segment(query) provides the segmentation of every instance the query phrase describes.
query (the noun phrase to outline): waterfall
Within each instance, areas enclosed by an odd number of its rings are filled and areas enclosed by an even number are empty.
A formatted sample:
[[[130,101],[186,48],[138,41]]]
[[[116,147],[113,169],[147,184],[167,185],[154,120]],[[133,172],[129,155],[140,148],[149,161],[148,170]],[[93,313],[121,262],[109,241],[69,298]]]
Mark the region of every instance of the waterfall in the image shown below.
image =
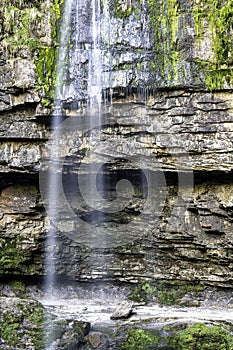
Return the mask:
[[[150,63],[151,55],[145,63],[142,49],[151,49],[146,23],[146,17],[132,15],[124,22],[123,18],[110,17],[108,1],[94,0],[65,0],[61,27],[59,53],[57,64],[57,82],[55,91],[54,110],[52,117],[52,135],[48,143],[47,171],[44,177],[40,175],[40,186],[44,194],[46,209],[51,225],[46,242],[45,271],[45,292],[48,298],[53,298],[53,291],[57,284],[56,275],[67,269],[57,265],[57,258],[63,255],[56,237],[63,233],[69,240],[90,248],[97,248],[94,252],[98,261],[90,259],[88,273],[92,275],[92,267],[97,278],[108,274],[110,263],[106,254],[108,248],[131,243],[146,231],[148,217],[155,215],[159,218],[166,200],[166,191],[148,193],[151,187],[166,188],[166,181],[160,161],[153,160],[153,171],[146,171],[146,150],[137,152],[138,143],[144,144],[148,138],[148,149],[160,130],[160,125],[155,117],[154,125],[150,125],[146,119],[145,106],[141,107],[147,97],[147,84],[150,80],[149,72],[145,73]],[[104,134],[102,130],[105,126],[111,129],[111,123],[118,123],[118,115],[121,123],[130,126],[137,118],[141,121],[138,126],[138,137],[132,137],[132,145],[124,145],[124,133],[118,145],[116,139],[112,146],[116,148],[115,157],[119,156],[116,161],[111,170],[106,171],[107,175],[112,176],[107,200],[105,190],[107,177],[104,173],[104,167],[108,161],[105,152]],[[117,93],[124,92],[124,99],[127,92],[131,93],[131,86],[134,93],[134,102],[141,102],[136,106],[131,104],[120,111],[111,104],[111,92],[114,88]],[[146,0],[139,2],[138,12],[146,13]],[[80,145],[84,142],[85,159],[81,158]],[[124,52],[118,41],[118,34],[126,47]],[[124,221],[128,211],[136,221],[131,225],[131,216]],[[118,161],[123,163],[121,173],[117,173]],[[53,337],[53,329],[51,329],[48,339],[48,347]],[[134,176],[127,174],[129,167],[136,171]],[[66,175],[66,193],[62,186]],[[108,151],[107,156],[114,158],[114,153]],[[178,179],[182,185],[184,181],[178,174]],[[149,128],[141,128],[144,122]],[[134,231],[137,224],[139,228],[138,233]],[[110,109],[105,103],[110,100]],[[113,229],[115,222],[119,230]],[[156,172],[163,174],[157,178]],[[106,90],[110,91],[110,99],[107,94]],[[82,179],[79,183],[79,173]],[[78,181],[73,179],[77,175]],[[178,213],[174,209],[174,216]],[[109,221],[105,220],[108,214]],[[131,52],[126,51],[131,47]],[[115,127],[114,133],[118,132]],[[137,30],[136,35],[133,29]],[[120,34],[116,31],[120,29]]]
[[[114,87],[118,87],[128,82],[124,69],[118,74],[117,67],[114,72],[114,65],[120,66],[124,60],[132,61],[132,67],[136,58],[141,56],[141,46],[148,47],[148,32],[145,23],[138,19],[135,27],[139,33],[139,37],[135,38],[132,23],[134,17],[128,19],[126,32],[121,34],[127,45],[131,45],[128,35],[132,38],[132,53],[125,52],[121,55],[117,46],[117,27],[124,28],[123,20],[110,16],[109,2],[98,0],[66,0],[64,4],[60,35],[60,42],[57,66],[57,80],[54,103],[54,112],[51,119],[53,132],[48,144],[49,148],[47,159],[48,167],[47,177],[41,175],[46,209],[51,222],[51,228],[48,234],[45,263],[45,286],[54,285],[56,272],[56,258],[59,254],[56,239],[57,232],[61,231],[73,240],[89,245],[93,240],[95,247],[102,248],[111,245],[114,239],[114,245],[118,244],[118,237],[113,237],[104,222],[104,217],[106,213],[110,215],[122,210],[129,197],[123,192],[134,193],[129,181],[118,181],[112,200],[107,202],[103,195],[105,184],[103,172],[106,161],[104,157],[104,144],[101,139],[101,129],[104,124],[109,123],[108,115],[111,107],[105,106],[107,102],[111,106],[111,93]],[[82,142],[81,138],[85,132],[87,136],[84,142],[88,143],[85,156],[89,161],[80,162],[80,173],[88,175],[80,186],[79,192],[86,207],[90,207],[91,217],[88,223],[91,228],[77,226],[78,215],[76,215],[72,207],[73,203],[68,202],[62,186],[63,163],[67,155],[70,159],[66,169],[72,173],[71,165],[73,154],[70,154],[70,149],[75,151]],[[76,183],[69,182],[68,187],[69,192],[75,191]],[[140,5],[142,13],[145,13],[145,0]],[[97,219],[99,225],[91,226],[93,219]],[[120,233],[122,241],[125,241],[124,230]],[[138,72],[138,76],[141,82],[141,72]],[[131,76],[130,67],[127,74]],[[139,90],[142,95],[145,89]]]
[[[47,241],[47,253],[45,263],[47,279],[45,285],[55,285],[56,258],[59,254],[56,239],[57,232],[62,232],[72,240],[89,247],[94,242],[92,247],[103,248],[120,244],[130,241],[130,234],[125,235],[123,225],[115,235],[111,234],[111,225],[107,225],[104,220],[109,213],[110,222],[119,211],[124,215],[124,209],[133,195],[135,186],[130,186],[130,181],[120,178],[124,172],[114,179],[111,176],[112,188],[107,201],[103,195],[107,176],[103,177],[104,167],[108,161],[113,163],[111,150],[105,151],[106,143],[101,140],[105,138],[103,127],[118,123],[119,110],[113,105],[109,107],[105,104],[109,97],[106,92],[114,89],[114,93],[124,97],[132,84],[134,102],[144,102],[147,96],[148,68],[152,56],[146,53],[151,49],[147,16],[147,2],[143,0],[138,3],[134,13],[126,19],[115,15],[113,2],[97,0],[65,0],[61,28],[59,54],[57,65],[57,81],[54,104],[55,108],[52,118],[52,127],[53,131],[50,142],[50,150],[48,158],[49,169],[44,190],[47,203],[47,212],[52,224]],[[126,164],[135,169],[144,169],[144,158],[142,152],[139,158],[136,148],[132,157],[133,147],[137,146],[138,140],[130,147],[125,147],[122,137],[118,146],[115,139],[114,146],[118,148],[116,154],[123,158]],[[76,192],[77,183],[68,182],[67,186],[70,196],[69,201],[62,187],[62,175],[65,171],[69,175],[83,174],[83,180]],[[130,105],[122,111],[119,120],[125,123],[122,116],[129,117],[131,113],[137,113],[137,117],[144,123],[145,108],[137,106]],[[145,134],[153,140],[155,132],[160,132],[161,124],[155,123]],[[76,205],[78,200],[72,199],[72,191],[81,196],[82,204]],[[145,182],[144,188],[148,186],[149,181],[146,171],[144,176],[140,176],[141,181]],[[87,220],[81,225],[79,220],[82,215]],[[158,162],[155,167],[162,172],[162,165]],[[78,153],[83,141],[82,154]],[[133,1],[133,8],[132,13],[136,5]],[[106,172],[110,179],[110,171]],[[135,123],[134,116],[131,122]],[[151,198],[146,193],[145,197]],[[96,220],[96,225],[91,224]]]
[[[92,47],[89,53],[89,58],[88,81],[88,96],[90,107],[96,107],[100,106],[102,98],[102,83],[101,79],[102,75],[102,64],[100,34],[100,0],[92,0],[92,21],[91,19]]]
[[[101,12],[100,0],[90,0],[90,3],[85,0],[66,0],[64,8],[63,19],[61,27],[59,54],[57,64],[57,83],[55,92],[54,111],[52,118],[52,136],[49,142],[48,172],[41,182],[46,183],[43,193],[46,200],[46,209],[51,222],[51,227],[47,238],[46,247],[47,253],[45,259],[45,285],[55,285],[56,265],[56,237],[57,223],[61,220],[59,210],[63,200],[61,195],[63,158],[62,157],[63,147],[69,137],[75,137],[71,134],[66,138],[68,132],[74,130],[67,130],[63,127],[65,118],[64,113],[63,103],[68,100],[77,101],[76,106],[81,106],[84,100],[85,105],[83,114],[85,118],[86,129],[91,130],[101,126],[102,102],[102,77],[101,18]],[[97,178],[91,176],[82,186],[81,192],[90,207],[93,207],[93,199],[96,195],[101,201],[101,197],[93,183]],[[80,128],[80,111],[75,110],[76,115],[72,121],[72,127],[78,131]],[[88,61],[88,69],[87,76],[83,78],[82,63]],[[90,145],[94,145],[100,138],[90,136]],[[98,171],[95,166],[87,171],[95,176]],[[98,176],[98,186],[103,188],[102,177]],[[86,81],[86,89],[83,89],[82,77],[84,82]],[[70,190],[75,185],[70,183]],[[88,29],[84,30],[84,24]],[[68,46],[71,42],[71,48]]]
[[[63,225],[61,214],[59,210],[64,203],[64,198],[61,194],[63,191],[62,185],[63,161],[62,154],[63,144],[67,142],[66,135],[67,129],[64,133],[63,127],[65,118],[64,105],[65,101],[76,101],[76,113],[80,113],[77,110],[82,104],[84,99],[86,113],[90,116],[87,129],[91,130],[95,125],[97,119],[97,124],[101,125],[102,81],[102,66],[101,43],[100,0],[65,0],[60,33],[60,41],[57,64],[55,96],[54,103],[54,111],[51,118],[52,136],[47,145],[48,149],[47,165],[48,169],[40,174],[40,184],[45,203],[47,213],[50,220],[50,228],[48,232],[45,244],[44,279],[44,290],[47,299],[53,299],[57,282],[57,257],[59,250],[57,239],[60,228],[59,224]],[[95,184],[94,191],[90,190],[94,186],[93,182],[96,178],[91,176],[82,187],[82,192],[87,192],[86,196],[91,198],[85,198],[92,208],[93,197],[99,195]],[[53,332],[53,326],[50,329],[45,331],[45,337],[46,349],[48,349],[54,337]],[[86,78],[84,75],[82,64],[88,60],[88,70]],[[77,115],[73,118],[74,124],[74,129],[80,130]],[[99,187],[103,185],[101,175],[98,182]],[[69,183],[69,189],[72,193],[74,184]],[[96,168],[89,169],[90,173],[96,173]],[[66,210],[62,212],[67,220]],[[69,223],[65,224],[67,226],[64,231],[68,230]],[[90,139],[90,143],[97,141]],[[84,26],[89,29],[84,29]],[[94,117],[94,124],[92,121]]]
[[[112,36],[108,1],[94,0],[65,0],[61,28],[59,54],[57,65],[57,81],[52,119],[52,135],[48,143],[49,149],[47,159],[48,170],[45,177],[41,176],[40,187],[42,182],[46,206],[46,210],[51,222],[51,227],[49,231],[46,243],[45,272],[45,291],[49,299],[53,297],[53,290],[56,285],[56,274],[59,269],[56,258],[61,254],[57,237],[61,232],[70,239],[87,246],[98,248],[99,250],[125,243],[131,242],[131,232],[120,229],[114,237],[111,230],[111,225],[107,225],[104,221],[107,215],[112,216],[119,212],[119,221],[126,205],[134,194],[134,186],[126,179],[121,179],[116,176],[112,181],[116,188],[112,191],[110,200],[106,200],[104,193],[106,184],[104,174],[104,166],[106,162],[104,155],[104,145],[102,138],[101,127],[110,122],[108,118],[111,107],[111,89],[128,83],[131,79],[131,67],[125,75],[124,68],[117,78],[117,70],[112,74],[116,76],[111,81],[111,72],[114,65],[121,65],[124,60],[128,61],[133,65],[140,52],[135,52],[131,55],[126,52],[120,57],[119,48],[114,48],[117,35],[116,30],[113,34],[114,40],[110,37]],[[77,192],[77,182],[67,181],[68,192],[72,195],[80,196],[81,205],[76,203],[79,199],[67,199],[67,193],[64,193],[63,182],[63,174],[70,175],[83,175],[82,181]],[[80,161],[79,168],[72,167],[72,161],[75,157],[75,151],[83,140],[86,144],[86,161]],[[97,275],[104,276],[108,273],[104,254],[98,256],[98,270],[91,266]],[[85,205],[86,212],[91,213],[82,227],[78,216],[73,209],[76,205],[79,213]],[[109,88],[110,94],[110,110],[105,104],[109,98],[106,92]],[[135,35],[131,33],[133,41],[133,45],[137,46]],[[53,339],[53,330],[51,330],[48,343]],[[142,44],[145,33],[142,33],[139,39]],[[124,21],[121,19],[115,19],[119,25]],[[128,25],[128,31],[131,25],[129,18]],[[69,164],[66,167],[66,156]],[[137,24],[137,29],[142,26]]]
[[[55,88],[55,109],[52,117],[51,124],[52,130],[58,130],[54,135],[50,149],[49,170],[43,182],[46,182],[45,196],[46,200],[46,209],[50,219],[56,216],[57,204],[59,201],[58,190],[59,186],[57,174],[59,161],[59,144],[61,139],[61,135],[59,131],[59,125],[62,123],[61,106],[60,100],[61,102],[63,99],[63,92],[61,88],[62,84],[60,83],[64,80],[65,70],[64,64],[67,54],[68,40],[67,29],[70,25],[73,0],[66,0],[65,3],[63,17],[60,32],[61,33],[57,65],[56,76],[57,84]],[[46,249],[45,260],[45,277],[44,284],[46,293],[50,293],[56,283],[56,256],[56,226],[55,228],[51,222],[49,231],[47,235],[45,245]]]

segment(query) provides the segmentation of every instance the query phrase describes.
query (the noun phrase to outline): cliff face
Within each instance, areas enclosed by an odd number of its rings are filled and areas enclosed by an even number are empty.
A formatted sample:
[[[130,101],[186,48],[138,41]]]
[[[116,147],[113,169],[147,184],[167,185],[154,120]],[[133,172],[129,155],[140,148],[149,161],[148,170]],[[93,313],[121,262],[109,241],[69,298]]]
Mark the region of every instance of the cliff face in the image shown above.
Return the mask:
[[[86,112],[85,102],[87,95],[88,39],[91,14],[87,11],[88,1],[79,8],[86,28],[80,35],[78,42],[82,47],[75,63],[71,65],[75,52],[72,24],[69,31],[70,45],[64,48],[66,60],[66,79],[60,83],[60,90],[64,90],[62,105],[64,122],[60,128],[59,160],[62,177],[63,197],[58,207],[57,242],[53,252],[57,256],[56,273],[83,280],[106,278],[123,281],[136,281],[144,278],[201,280],[218,285],[231,285],[233,277],[232,250],[232,218],[233,196],[232,171],[232,122],[233,108],[231,66],[232,54],[231,1],[211,2],[150,0],[146,1],[101,1],[102,49],[103,74],[102,85],[107,103],[103,106],[101,123]],[[10,0],[0,4],[0,76],[0,98],[1,138],[0,161],[1,193],[0,242],[2,254],[0,261],[0,274],[43,275],[44,241],[49,228],[49,218],[41,196],[47,189],[43,179],[43,170],[48,168],[48,139],[55,140],[51,129],[56,67],[59,34],[57,28],[61,25],[62,1],[56,0],[36,1]],[[83,193],[84,183],[91,184],[93,170],[100,169],[101,176],[100,185],[107,209],[100,211],[102,201],[90,190],[86,197]],[[87,198],[95,199],[95,205],[92,209]],[[85,124],[90,116],[93,124]],[[108,101],[110,95],[113,103]]]

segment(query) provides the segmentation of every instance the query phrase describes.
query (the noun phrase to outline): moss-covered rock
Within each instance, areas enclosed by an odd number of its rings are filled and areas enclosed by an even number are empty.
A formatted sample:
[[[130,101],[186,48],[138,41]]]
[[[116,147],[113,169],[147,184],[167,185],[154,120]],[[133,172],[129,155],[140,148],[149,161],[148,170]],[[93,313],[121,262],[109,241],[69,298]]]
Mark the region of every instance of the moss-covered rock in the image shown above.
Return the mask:
[[[114,0],[114,4],[116,16],[121,18],[124,19],[130,16],[132,13],[137,12],[137,10],[139,7],[143,2],[142,0],[129,0]]]
[[[29,250],[25,251],[14,241],[6,238],[0,238],[1,257],[0,260],[0,274],[10,273],[14,273],[17,271],[22,271],[26,272],[26,264],[25,264],[27,260],[30,260],[30,255],[32,254],[28,251]]]
[[[0,297],[0,321],[1,325],[0,336],[0,345],[8,346],[7,349],[17,349],[15,348],[28,349],[30,345],[32,349],[42,349],[40,345],[43,338],[43,324],[46,314],[44,309],[38,302],[31,300],[24,300],[17,298],[6,298]]]
[[[90,332],[90,323],[71,320],[64,320],[60,321],[55,319],[55,317],[48,313],[39,302],[28,299],[12,298],[0,297],[0,321],[1,325],[0,332],[0,349],[4,349],[13,350],[18,349],[43,350],[50,346],[54,341],[56,344],[56,349],[70,350],[71,349],[77,349],[80,344],[84,344],[88,341],[84,338]]]
[[[182,350],[214,350],[218,349],[225,350],[233,350],[233,336],[224,329],[219,326],[209,326],[199,323],[197,323],[192,326],[180,332],[176,335],[174,337],[171,341],[170,345],[172,349],[177,350],[177,349]]]
[[[187,327],[187,325],[181,323],[171,327],[166,326],[163,328],[157,330],[153,329],[138,328],[132,327],[125,331],[122,330],[125,335],[125,339],[120,345],[120,349],[125,350],[154,350],[158,349],[175,350],[214,350],[218,349],[225,350],[233,350],[233,336],[225,329],[218,325],[207,325],[200,323],[196,323],[191,326]]]
[[[171,281],[154,281],[150,283],[148,282],[142,282],[132,289],[129,295],[129,299],[138,302],[143,302],[147,303],[154,300],[162,305],[176,305],[181,303],[181,299],[188,293],[192,293],[194,298],[196,299],[204,289],[204,287],[198,283],[194,284],[180,281],[181,282]]]
[[[233,52],[232,29],[233,1],[229,0],[222,1],[218,0],[212,1],[204,1],[200,0],[196,4],[193,9],[196,31],[198,45],[200,47],[205,39],[205,35],[208,30],[210,34],[208,38],[212,47],[212,56],[209,61],[200,60],[200,66],[206,71],[205,80],[207,87],[211,90],[215,90],[233,86],[232,85],[233,81]]]
[[[61,16],[63,0],[35,1],[31,2],[14,0],[9,1],[3,0],[0,6],[1,24],[1,42],[3,54],[8,62],[11,61],[11,63],[28,60],[34,63],[34,70],[35,74],[25,83],[22,79],[22,83],[18,83],[17,87],[25,90],[32,89],[37,89],[47,103],[52,100],[55,83],[56,66],[56,62],[58,47],[58,29]],[[24,64],[22,64],[21,75],[23,74]],[[13,80],[11,85],[14,85]],[[25,61],[25,66],[27,65]]]
[[[150,330],[136,329],[129,329],[127,333],[127,335],[126,339],[121,345],[121,349],[124,350],[146,350],[155,349],[159,342],[159,337],[154,334],[155,333]]]
[[[180,74],[180,69],[182,69],[182,64],[179,68],[179,63],[181,60],[181,54],[177,45],[178,41],[179,31],[178,33],[179,18],[181,14],[177,0],[161,0],[163,1],[148,0],[148,8],[151,27],[151,37],[153,42],[155,55],[155,60],[151,62],[151,69],[157,73],[157,79],[161,79],[165,81],[165,84],[169,84],[171,85],[178,84],[181,79]]]
[[[201,86],[211,90],[215,90],[232,87],[232,67],[233,51],[232,28],[232,0],[198,1],[194,3],[189,1],[182,2],[175,0],[159,0],[161,1],[148,0],[148,5],[151,28],[151,34],[153,42],[155,54],[155,59],[151,64],[151,69],[156,73],[157,79],[157,85],[170,86],[187,85]]]

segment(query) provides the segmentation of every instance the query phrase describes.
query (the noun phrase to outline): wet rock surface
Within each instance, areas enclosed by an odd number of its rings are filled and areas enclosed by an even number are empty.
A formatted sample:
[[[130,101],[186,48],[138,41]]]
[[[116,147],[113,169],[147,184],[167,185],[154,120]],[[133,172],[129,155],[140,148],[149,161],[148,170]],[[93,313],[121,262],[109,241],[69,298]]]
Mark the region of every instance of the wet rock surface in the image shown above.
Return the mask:
[[[87,337],[88,340],[92,348],[97,349],[101,349],[103,350],[108,348],[107,345],[107,339],[105,335],[103,333],[99,332],[90,332]]]

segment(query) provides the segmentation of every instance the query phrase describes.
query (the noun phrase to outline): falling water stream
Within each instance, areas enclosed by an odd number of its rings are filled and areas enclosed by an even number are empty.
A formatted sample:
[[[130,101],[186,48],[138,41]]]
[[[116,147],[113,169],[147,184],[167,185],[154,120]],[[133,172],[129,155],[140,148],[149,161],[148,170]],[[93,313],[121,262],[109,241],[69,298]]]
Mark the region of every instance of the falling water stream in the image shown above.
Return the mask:
[[[52,130],[58,130],[54,135],[52,146],[50,149],[50,170],[47,175],[46,180],[47,184],[45,197],[47,198],[47,212],[50,218],[56,217],[57,202],[59,201],[58,192],[58,188],[59,186],[57,174],[59,161],[59,144],[61,137],[59,130],[59,126],[62,122],[61,109],[61,103],[56,102],[55,105],[55,110],[52,117]],[[56,264],[55,254],[56,246],[56,228],[51,224],[50,229],[47,235],[45,247],[46,247],[45,262],[45,274],[44,285],[46,293],[49,294],[56,283],[56,274],[55,270]],[[67,28],[69,28],[71,22],[72,4],[74,0],[67,0],[65,2],[63,18],[60,33],[61,33],[59,50],[56,74],[57,82],[60,82],[64,80],[64,62],[67,54],[68,38]],[[55,101],[61,101],[63,98],[63,92],[60,88],[60,84],[57,84],[55,90]]]
[[[102,59],[100,33],[101,29],[100,22],[100,0],[91,0],[90,3],[85,0],[66,0],[65,3],[62,23],[61,27],[60,42],[57,66],[57,83],[55,93],[54,112],[52,118],[52,125],[53,135],[50,146],[49,170],[46,179],[47,184],[45,197],[47,198],[47,202],[46,209],[51,221],[51,226],[46,239],[45,274],[44,283],[44,297],[42,302],[45,304],[56,303],[57,298],[55,297],[57,285],[56,272],[56,250],[57,244],[56,240],[57,232],[56,223],[59,215],[57,208],[61,200],[60,195],[60,176],[57,175],[61,169],[60,163],[61,157],[60,151],[63,137],[61,126],[64,120],[63,113],[63,102],[68,98],[73,99],[82,96],[82,87],[79,82],[81,78],[79,70],[82,60],[88,59],[88,71],[86,79],[87,83],[86,88],[86,95],[84,94],[86,101],[85,109],[90,121],[86,128],[90,130],[95,126],[97,119],[97,124],[101,126],[102,83]],[[91,207],[97,190],[91,191],[93,187],[93,177],[87,178],[82,190],[88,193],[90,198],[85,198]],[[87,40],[83,35],[83,18],[88,17],[91,12],[91,19],[89,23],[89,30],[84,34],[91,39]],[[45,335],[46,349],[54,338],[53,334],[54,330],[51,327],[49,331],[45,329]],[[70,42],[73,44],[72,57],[70,57],[69,46]],[[66,81],[68,76],[73,83],[67,86]],[[100,175],[98,185],[102,186],[102,179]],[[95,172],[96,169],[89,168],[90,173]],[[70,191],[73,191],[72,184],[70,184]],[[94,142],[90,137],[90,145]],[[75,25],[75,30],[70,27]],[[75,38],[69,38],[72,34]]]
[[[89,53],[89,60],[88,83],[88,89],[87,93],[90,107],[97,107],[99,110],[101,105],[102,97],[102,79],[101,81],[102,73],[102,61],[100,37],[100,33],[101,29],[100,24],[100,0],[92,0],[92,26],[91,24],[92,30],[92,47]],[[100,109],[98,113],[100,114]]]
[[[45,259],[45,289],[47,290],[56,283],[55,279],[56,271],[56,224],[60,214],[58,208],[61,200],[60,195],[61,177],[58,176],[59,171],[62,171],[62,165],[61,150],[64,139],[62,125],[64,118],[62,110],[64,101],[81,95],[82,93],[79,80],[81,79],[79,71],[82,60],[88,59],[88,70],[86,78],[86,92],[84,96],[86,100],[85,110],[87,123],[86,129],[91,130],[96,126],[101,126],[102,101],[102,60],[100,35],[101,31],[100,18],[100,0],[90,0],[90,9],[86,0],[66,0],[64,8],[63,19],[61,27],[61,35],[58,59],[57,64],[57,83],[55,93],[55,107],[52,119],[52,126],[53,134],[49,146],[50,151],[49,168],[46,180],[47,183],[45,196],[47,201],[46,209],[51,221],[51,227],[47,239],[47,253]],[[96,177],[90,176],[82,186],[84,197],[86,191],[88,194],[85,198],[88,205],[93,206],[93,198],[98,195],[95,184],[91,182],[96,181]],[[83,16],[90,13],[89,30],[85,32],[86,37],[89,37],[89,43],[83,35]],[[89,172],[95,174],[98,169],[90,167]],[[67,85],[66,82],[68,74],[72,83]],[[90,138],[90,146],[98,140]],[[74,48],[69,51],[69,44],[71,41]],[[101,175],[98,178],[98,184],[101,188]],[[79,126],[78,122],[74,125],[77,130]],[[75,26],[75,31],[71,30],[71,25]],[[71,182],[70,187],[70,191],[74,190]],[[69,36],[74,35],[74,39]],[[90,191],[93,187],[94,191]]]
[[[69,100],[82,100],[81,104],[86,101],[81,108],[85,110],[85,114],[89,117],[87,122],[86,129],[91,130],[96,127],[100,127],[102,123],[102,100],[103,86],[102,82],[103,72],[102,65],[101,20],[101,12],[100,0],[90,0],[87,4],[87,0],[65,0],[64,9],[60,33],[60,42],[57,66],[57,83],[55,92],[54,107],[54,111],[52,117],[52,126],[53,134],[50,141],[49,147],[50,151],[49,164],[49,170],[42,182],[46,182],[44,197],[47,199],[46,209],[50,219],[50,229],[47,236],[46,243],[44,290],[44,295],[41,301],[46,306],[64,303],[64,307],[68,307],[68,300],[62,299],[62,296],[55,293],[58,288],[57,271],[57,239],[58,231],[56,223],[60,220],[58,206],[62,200],[60,195],[61,189],[61,175],[58,173],[62,171],[61,160],[61,151],[64,138],[61,127],[65,119],[63,106],[63,102]],[[82,187],[86,203],[92,208],[92,201],[98,197],[101,201],[101,197],[96,187],[103,188],[103,178],[99,175],[97,184],[96,172],[100,170],[89,164],[88,173],[92,175],[87,177]],[[53,339],[55,330],[50,327],[49,331],[45,329],[45,347],[50,349],[51,339]],[[87,75],[84,80],[81,73],[82,67],[82,63],[88,60],[88,70]],[[99,141],[95,137],[90,136],[90,145],[94,144]],[[108,5],[104,4],[104,15],[108,15]],[[109,26],[108,18],[104,18],[103,22]],[[77,111],[73,121],[78,120],[77,116],[80,111]],[[70,193],[74,190],[71,183],[69,187]],[[74,126],[78,131],[79,125],[74,122]],[[86,86],[82,83],[86,79]],[[77,103],[75,108],[80,107]],[[66,83],[70,79],[71,83]],[[101,297],[100,292],[97,297]],[[78,305],[82,305],[79,300]],[[105,299],[106,296],[100,299]],[[70,43],[72,47],[70,50]]]

